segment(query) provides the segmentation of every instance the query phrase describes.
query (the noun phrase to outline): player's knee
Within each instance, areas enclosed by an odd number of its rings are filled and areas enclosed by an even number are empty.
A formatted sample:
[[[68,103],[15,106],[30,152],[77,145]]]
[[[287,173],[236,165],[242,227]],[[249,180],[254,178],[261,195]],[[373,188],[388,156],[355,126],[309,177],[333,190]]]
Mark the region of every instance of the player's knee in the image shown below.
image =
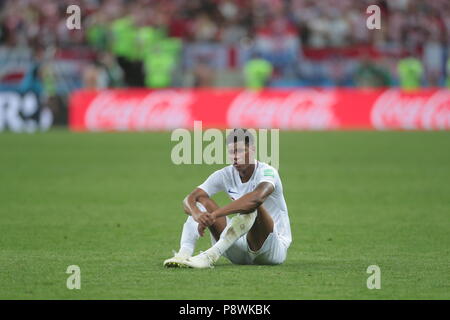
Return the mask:
[[[199,197],[197,200],[204,206],[205,210],[206,211],[211,213],[212,212],[218,209],[219,207],[216,202],[212,199],[208,197]]]
[[[189,215],[191,214],[187,208],[186,205],[188,197],[187,195],[182,201],[182,206],[185,213]]]
[[[196,202],[196,204],[199,210],[201,210],[203,212],[207,212],[207,210],[204,205],[200,202]]]

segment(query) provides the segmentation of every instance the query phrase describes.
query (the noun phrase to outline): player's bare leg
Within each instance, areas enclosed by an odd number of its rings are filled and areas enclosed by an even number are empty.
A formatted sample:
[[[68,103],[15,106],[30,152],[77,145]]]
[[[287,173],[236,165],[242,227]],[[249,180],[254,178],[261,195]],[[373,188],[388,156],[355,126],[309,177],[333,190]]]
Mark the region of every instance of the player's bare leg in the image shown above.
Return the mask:
[[[273,220],[268,211],[262,205],[257,208],[257,215],[255,221],[253,225],[247,234],[247,240],[249,247],[252,251],[258,251],[263,245],[266,239],[268,238],[269,234],[273,232],[274,224]]]

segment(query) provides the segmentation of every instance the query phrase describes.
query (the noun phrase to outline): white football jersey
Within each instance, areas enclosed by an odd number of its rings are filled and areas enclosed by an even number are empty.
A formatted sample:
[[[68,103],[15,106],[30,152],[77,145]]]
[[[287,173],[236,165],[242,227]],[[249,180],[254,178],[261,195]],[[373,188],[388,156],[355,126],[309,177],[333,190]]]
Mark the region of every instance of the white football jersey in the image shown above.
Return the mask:
[[[274,222],[274,231],[280,237],[288,248],[292,240],[289,217],[287,208],[283,193],[283,187],[277,170],[268,164],[255,160],[255,169],[250,179],[246,183],[242,183],[238,171],[231,165],[216,171],[208,177],[206,181],[198,187],[205,191],[210,197],[221,191],[225,191],[233,201],[252,191],[262,182],[269,182],[274,186],[274,190],[263,203],[264,208],[269,212]]]

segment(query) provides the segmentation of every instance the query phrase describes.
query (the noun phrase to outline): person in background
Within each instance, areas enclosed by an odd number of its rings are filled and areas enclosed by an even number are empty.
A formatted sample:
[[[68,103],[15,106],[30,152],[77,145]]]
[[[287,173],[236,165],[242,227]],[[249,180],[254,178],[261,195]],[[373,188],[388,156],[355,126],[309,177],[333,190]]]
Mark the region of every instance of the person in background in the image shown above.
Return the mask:
[[[446,72],[447,76],[446,79],[446,84],[447,88],[449,88],[450,90],[450,57],[449,57],[446,64]]]
[[[83,87],[90,89],[102,89],[109,88],[120,87],[124,86],[123,76],[123,72],[117,62],[115,58],[111,53],[107,52],[100,52],[95,60],[91,63],[87,65],[83,71]]]
[[[86,38],[87,44],[96,50],[108,50],[109,32],[109,27],[108,23],[107,18],[103,12],[100,11],[87,18],[86,26]]]
[[[21,77],[20,81],[12,81],[12,83],[0,81],[0,91],[18,91],[23,93],[28,91],[32,91],[37,95],[41,95],[44,90],[44,86],[42,76],[42,66],[44,61],[45,55],[45,49],[41,46],[37,45],[33,50],[33,57],[28,67],[24,72],[22,77]]]
[[[430,87],[437,87],[442,79],[444,50],[442,43],[440,41],[440,37],[435,33],[430,33],[429,39],[424,44],[422,60],[424,65],[425,75],[426,75],[427,83]]]
[[[397,67],[400,83],[401,88],[405,90],[412,90],[417,89],[421,87],[421,81],[424,73],[424,69],[421,61],[413,56],[411,51],[408,56],[404,58],[399,60]]]
[[[246,87],[250,89],[257,89],[255,90],[261,89],[267,86],[270,79],[273,71],[273,67],[270,62],[262,58],[258,52],[254,52],[249,60],[244,66],[245,82]]]
[[[42,82],[42,88],[41,101],[42,105],[47,107],[51,111],[54,125],[65,125],[67,121],[67,102],[64,98],[58,91],[58,78],[55,72],[54,66],[51,62],[51,59],[46,59],[42,64],[39,71],[39,77]]]
[[[173,73],[176,65],[176,61],[172,55],[164,50],[161,50],[160,45],[155,46],[151,53],[147,54],[144,61],[145,79],[145,83],[146,87],[153,88],[166,88],[171,86],[173,79]]]
[[[376,64],[369,56],[365,56],[355,73],[354,78],[356,85],[360,87],[372,87],[379,88],[391,86],[392,82],[391,77],[388,71],[380,65]]]
[[[109,88],[124,87],[124,76],[123,71],[120,67],[114,55],[107,51],[103,51],[105,52],[100,52],[97,65],[99,69],[100,75],[100,85],[105,88]]]
[[[92,89],[92,90],[104,88],[103,87],[101,83],[101,76],[100,78],[101,71],[97,63],[93,62],[88,64],[83,68],[82,77],[83,88],[88,89]]]
[[[136,48],[138,33],[138,28],[137,28],[134,20],[134,16],[130,15],[113,20],[111,27],[112,39],[112,50],[116,57],[118,62],[124,73],[124,80],[127,86],[136,87],[142,87],[144,84],[144,77],[142,69],[142,61],[138,60],[138,51]]]
[[[215,70],[211,67],[211,63],[207,57],[199,57],[197,62],[193,70],[193,75],[194,79],[193,83],[193,87],[198,88],[206,88],[214,86],[215,80]]]

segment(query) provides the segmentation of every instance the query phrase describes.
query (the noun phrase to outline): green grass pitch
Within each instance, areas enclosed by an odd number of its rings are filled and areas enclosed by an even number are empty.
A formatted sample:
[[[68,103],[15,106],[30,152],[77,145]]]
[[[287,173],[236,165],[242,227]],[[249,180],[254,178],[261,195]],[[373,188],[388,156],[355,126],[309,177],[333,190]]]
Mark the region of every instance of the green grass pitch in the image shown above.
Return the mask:
[[[92,133],[84,134],[55,130],[48,133],[30,135],[0,134],[0,299],[450,299],[450,132],[281,132],[280,137],[280,172],[290,215],[293,240],[285,264],[278,266],[234,266],[223,257],[212,270],[164,269],[161,264],[178,246],[182,225],[186,217],[181,208],[181,199],[220,165],[173,165],[170,159],[170,152],[175,143],[170,141],[170,133]],[[66,289],[68,265],[78,265],[81,269],[81,290]],[[381,289],[369,290],[366,285],[368,265],[378,265],[381,270]],[[209,248],[209,234],[200,239],[197,251]],[[222,205],[227,201],[224,195],[215,199]]]

